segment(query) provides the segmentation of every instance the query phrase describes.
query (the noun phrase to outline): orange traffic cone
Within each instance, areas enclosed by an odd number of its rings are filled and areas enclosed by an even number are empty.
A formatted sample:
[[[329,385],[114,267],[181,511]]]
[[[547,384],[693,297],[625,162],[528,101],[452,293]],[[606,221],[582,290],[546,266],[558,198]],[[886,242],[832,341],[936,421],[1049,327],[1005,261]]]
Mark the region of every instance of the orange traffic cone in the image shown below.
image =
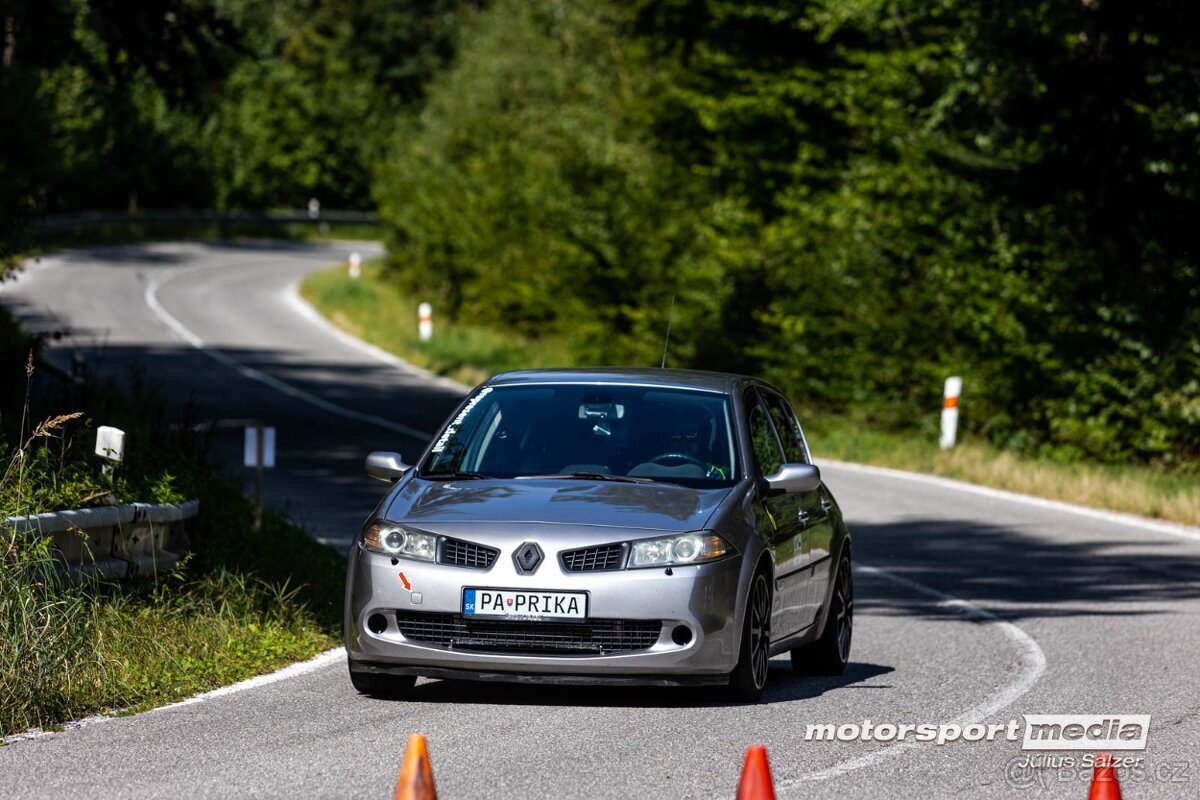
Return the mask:
[[[426,740],[424,736],[419,734],[411,734],[408,740],[401,769],[395,789],[394,800],[436,800],[436,792]]]
[[[742,773],[737,790],[736,800],[775,800],[775,796],[766,749],[763,745],[750,745],[747,750]]]
[[[1121,800],[1121,793],[1117,776],[1112,763],[1112,755],[1102,753],[1098,755],[1095,761],[1094,773],[1087,800]]]

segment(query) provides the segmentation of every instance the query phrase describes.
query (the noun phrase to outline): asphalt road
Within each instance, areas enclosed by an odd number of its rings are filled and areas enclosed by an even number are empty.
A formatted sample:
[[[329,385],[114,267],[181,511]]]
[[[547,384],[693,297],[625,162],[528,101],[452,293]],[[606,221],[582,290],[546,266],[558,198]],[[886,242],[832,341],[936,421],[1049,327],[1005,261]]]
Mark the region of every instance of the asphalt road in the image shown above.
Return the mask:
[[[137,716],[105,720],[0,747],[0,797],[390,797],[407,734],[426,733],[441,797],[732,797],[746,744],[767,744],[780,797],[1085,798],[1088,778],[1079,768],[1021,770],[1021,742],[898,743],[805,741],[808,724],[1006,723],[1028,714],[1151,714],[1150,735],[1139,769],[1122,772],[1127,799],[1200,797],[1200,531],[1083,514],[905,477],[827,463],[824,475],[845,511],[855,542],[858,613],[851,667],[839,679],[799,677],[779,658],[761,704],[730,706],[699,690],[553,688],[421,681],[411,701],[385,701],[355,695],[337,654],[285,677]],[[172,398],[194,398],[199,414],[214,419],[262,418],[279,428],[279,467],[269,476],[268,499],[307,521],[322,540],[342,545],[382,492],[360,474],[362,454],[375,447],[415,454],[460,393],[348,342],[296,305],[292,288],[305,273],[344,258],[350,247],[159,245],[74,251],[42,262],[0,291],[0,301],[40,328],[70,327],[53,357],[68,360],[75,348],[100,369],[120,375],[132,361],[145,365]]]

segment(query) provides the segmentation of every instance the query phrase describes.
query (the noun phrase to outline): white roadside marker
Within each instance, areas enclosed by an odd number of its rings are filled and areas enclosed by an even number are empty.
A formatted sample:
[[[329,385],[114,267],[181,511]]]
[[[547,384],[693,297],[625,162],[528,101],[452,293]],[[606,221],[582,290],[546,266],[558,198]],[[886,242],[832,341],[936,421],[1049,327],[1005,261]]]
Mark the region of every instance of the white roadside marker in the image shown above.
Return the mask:
[[[941,418],[941,431],[940,446],[945,451],[955,446],[958,417],[959,398],[962,386],[962,377],[953,376],[946,379],[944,389],[944,400]]]

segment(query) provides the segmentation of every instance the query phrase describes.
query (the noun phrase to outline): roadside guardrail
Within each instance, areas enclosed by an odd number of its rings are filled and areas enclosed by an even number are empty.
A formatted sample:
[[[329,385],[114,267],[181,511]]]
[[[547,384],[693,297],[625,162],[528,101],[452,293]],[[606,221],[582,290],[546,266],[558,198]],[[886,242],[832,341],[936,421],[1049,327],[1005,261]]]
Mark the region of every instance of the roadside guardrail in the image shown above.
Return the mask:
[[[199,499],[193,499],[179,504],[156,504],[136,503],[52,512],[5,518],[2,524],[20,534],[49,537],[52,541],[55,557],[61,560],[67,573],[76,581],[89,577],[113,579],[150,575],[173,567],[190,548],[184,522],[199,514]]]
[[[372,225],[378,222],[378,216],[371,212],[324,210],[284,210],[266,211],[244,210],[222,211],[199,209],[142,209],[132,213],[125,211],[97,211],[49,215],[31,221],[27,231],[35,236],[59,232],[69,232],[113,224],[180,223],[251,224],[260,225],[315,224],[353,224]]]

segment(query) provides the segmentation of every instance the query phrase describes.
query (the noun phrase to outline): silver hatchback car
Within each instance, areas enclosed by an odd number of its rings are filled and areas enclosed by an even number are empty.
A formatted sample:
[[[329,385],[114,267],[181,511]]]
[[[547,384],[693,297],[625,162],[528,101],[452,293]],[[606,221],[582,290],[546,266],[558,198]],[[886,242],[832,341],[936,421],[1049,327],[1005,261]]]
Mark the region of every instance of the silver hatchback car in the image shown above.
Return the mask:
[[[578,684],[723,685],[734,699],[755,701],[764,689],[769,657],[788,650],[797,671],[841,674],[849,658],[853,615],[850,538],[839,509],[812,462],[800,424],[783,393],[763,381],[735,375],[673,370],[529,370],[498,375],[475,389],[451,416],[413,468],[394,453],[372,453],[366,461],[369,474],[395,483],[356,536],[349,556],[344,632],[352,682],[361,693],[399,695],[413,688],[417,676]]]

